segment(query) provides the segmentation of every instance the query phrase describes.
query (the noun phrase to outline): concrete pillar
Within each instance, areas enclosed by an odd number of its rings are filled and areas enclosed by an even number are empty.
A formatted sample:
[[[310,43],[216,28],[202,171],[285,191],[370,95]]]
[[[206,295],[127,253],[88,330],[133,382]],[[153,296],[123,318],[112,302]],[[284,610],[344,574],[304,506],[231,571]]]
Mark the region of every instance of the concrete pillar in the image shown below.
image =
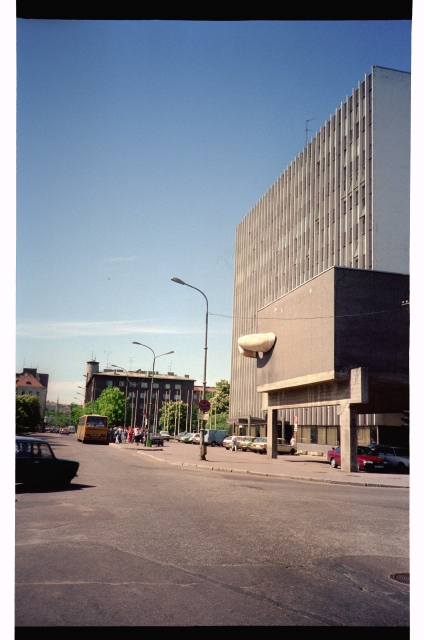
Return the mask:
[[[348,400],[341,405],[340,418],[340,436],[341,458],[341,470],[347,472],[355,472],[358,470],[357,463],[357,426],[356,422],[357,416],[356,405],[351,404]]]
[[[251,433],[251,417],[250,412],[248,416],[247,431],[245,435],[249,436],[253,435]]]
[[[277,410],[268,407],[267,427],[267,456],[270,458],[277,458]]]

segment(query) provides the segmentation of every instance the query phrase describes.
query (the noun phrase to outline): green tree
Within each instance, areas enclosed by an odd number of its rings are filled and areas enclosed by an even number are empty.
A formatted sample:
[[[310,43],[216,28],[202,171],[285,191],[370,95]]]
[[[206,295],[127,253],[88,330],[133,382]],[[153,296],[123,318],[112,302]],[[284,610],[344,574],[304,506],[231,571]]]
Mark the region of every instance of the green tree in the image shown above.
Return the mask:
[[[229,414],[229,408],[230,384],[228,380],[222,379],[216,383],[216,390],[212,396],[210,400],[211,406],[211,413],[222,414]]]
[[[36,395],[22,395],[16,397],[16,416],[15,420],[16,426],[16,430],[21,432],[26,431],[28,432],[36,430],[38,425],[41,421],[40,403]]]
[[[98,405],[97,407],[98,400],[93,401],[85,403],[84,408],[83,406],[83,411],[82,415],[86,415],[99,414]]]
[[[71,408],[70,419],[70,424],[76,426],[78,425],[79,418],[83,415],[86,415],[87,413],[86,409],[80,406],[75,405]]]
[[[190,429],[190,415],[188,415],[188,420],[186,420],[188,408],[187,404],[181,401],[174,402],[173,400],[162,405],[160,412],[159,426],[161,430],[169,429],[170,434],[173,434],[175,427],[177,432],[186,430],[186,421],[187,423],[187,428]],[[197,406],[193,404],[192,427],[197,428],[197,413],[198,411]]]
[[[68,421],[66,413],[62,412],[59,412],[55,414],[54,419],[54,423],[55,427],[60,428],[66,427]]]
[[[230,425],[226,422],[229,414],[223,413],[217,414],[215,419],[215,414],[209,413],[210,417],[206,424],[205,429],[222,429],[226,430],[228,435],[230,435],[231,429]]]
[[[101,394],[94,404],[96,411],[94,412],[102,415],[107,416],[109,425],[124,425],[125,418],[126,416],[126,425],[129,425],[131,420],[131,410],[129,406],[129,398],[125,399],[125,395],[116,387],[107,387]]]

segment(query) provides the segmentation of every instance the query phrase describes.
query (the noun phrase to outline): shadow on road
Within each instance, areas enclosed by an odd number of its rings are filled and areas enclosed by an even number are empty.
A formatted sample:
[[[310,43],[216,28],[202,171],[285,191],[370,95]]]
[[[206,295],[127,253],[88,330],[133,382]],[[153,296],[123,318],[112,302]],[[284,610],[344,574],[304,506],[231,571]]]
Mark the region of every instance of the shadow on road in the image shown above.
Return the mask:
[[[16,484],[15,489],[15,494],[36,493],[48,493],[69,492],[76,491],[84,489],[92,488],[96,488],[95,485],[89,485],[74,483],[67,485],[60,485],[44,484],[40,483],[38,484]]]

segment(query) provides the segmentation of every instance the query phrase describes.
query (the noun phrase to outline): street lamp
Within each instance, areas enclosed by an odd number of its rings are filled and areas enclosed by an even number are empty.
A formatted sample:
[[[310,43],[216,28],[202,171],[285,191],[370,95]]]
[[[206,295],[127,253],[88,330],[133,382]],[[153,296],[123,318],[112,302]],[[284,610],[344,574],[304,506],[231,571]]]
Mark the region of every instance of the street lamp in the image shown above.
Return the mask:
[[[153,354],[153,359],[152,372],[150,393],[149,402],[148,416],[148,420],[145,446],[148,446],[150,439],[150,420],[152,412],[152,405],[153,385],[154,379],[155,363],[156,359],[162,356],[167,355],[174,353],[174,351],[169,351],[160,355],[156,356],[153,350],[148,346],[138,342],[134,341],[131,343],[148,348]]]
[[[205,334],[204,357],[204,365],[203,388],[203,395],[202,399],[205,400],[206,398],[206,379],[207,357],[207,348],[208,326],[208,300],[205,294],[199,289],[193,286],[188,284],[180,279],[176,277],[172,277],[171,280],[179,284],[187,286],[194,289],[203,295],[206,301],[206,313]],[[205,432],[204,423],[204,419],[202,422],[202,427],[200,430],[200,460],[206,460],[206,447],[204,442]]]

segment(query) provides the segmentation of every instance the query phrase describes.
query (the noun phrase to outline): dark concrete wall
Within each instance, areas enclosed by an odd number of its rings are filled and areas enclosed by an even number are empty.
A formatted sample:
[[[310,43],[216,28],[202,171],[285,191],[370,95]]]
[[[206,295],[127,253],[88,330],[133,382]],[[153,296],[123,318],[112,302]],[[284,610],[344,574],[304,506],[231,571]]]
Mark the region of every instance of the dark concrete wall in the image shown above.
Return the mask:
[[[258,333],[274,332],[277,337],[273,350],[257,357],[257,384],[261,385],[334,370],[338,373],[347,373],[352,368],[367,367],[370,372],[409,373],[409,309],[402,307],[402,300],[409,300],[409,277],[405,275],[338,267],[334,267],[258,311]]]
[[[347,372],[350,368],[366,367],[372,372],[397,373],[409,373],[409,308],[402,307],[402,300],[409,300],[409,276],[391,273],[343,268],[335,268],[335,369],[339,372]]]

